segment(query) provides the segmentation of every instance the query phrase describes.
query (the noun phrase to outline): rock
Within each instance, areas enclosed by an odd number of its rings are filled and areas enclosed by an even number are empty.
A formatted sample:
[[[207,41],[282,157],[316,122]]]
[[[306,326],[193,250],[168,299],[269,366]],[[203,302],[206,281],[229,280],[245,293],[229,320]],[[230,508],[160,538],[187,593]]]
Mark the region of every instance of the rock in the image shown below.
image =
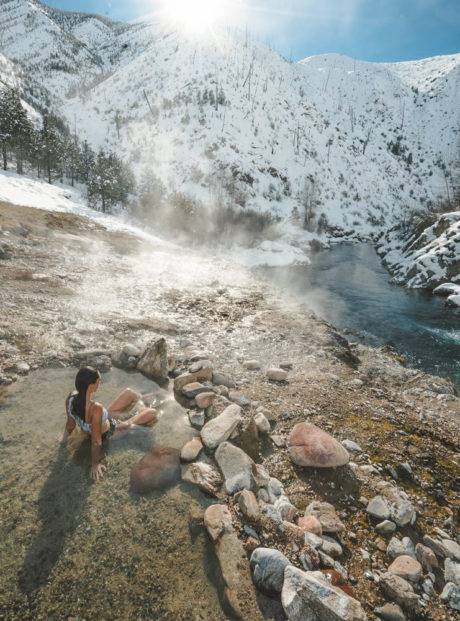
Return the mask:
[[[409,537],[404,537],[402,541],[401,541],[395,537],[392,537],[387,547],[386,552],[389,557],[393,559],[397,558],[399,556],[406,555],[411,557],[415,559],[415,550],[412,542]]]
[[[168,359],[166,342],[164,338],[160,338],[151,341],[147,346],[138,363],[137,368],[141,372],[147,377],[151,379],[155,379],[164,380],[168,378]]]
[[[254,418],[254,421],[257,427],[258,431],[262,434],[268,434],[271,430],[270,424],[269,422],[263,413],[257,413]]]
[[[93,367],[98,370],[102,373],[106,373],[111,370],[112,364],[112,360],[109,355],[101,354],[95,355],[89,355],[86,359],[86,365]]]
[[[206,527],[213,543],[225,586],[225,595],[233,616],[237,619],[245,620],[264,621],[258,606],[251,576],[251,572],[245,551],[234,530],[229,509],[224,505],[212,505],[206,509],[204,519]]]
[[[396,531],[396,526],[392,521],[388,520],[385,520],[377,524],[375,528],[378,533],[384,535],[391,534]]]
[[[439,564],[437,558],[435,554],[431,549],[426,546],[422,544],[418,543],[415,547],[415,554],[417,559],[421,564],[424,569],[430,572],[434,569],[438,568]]]
[[[197,378],[197,381],[211,381],[213,376],[213,366],[211,361],[206,359],[202,359],[195,362],[189,369],[189,373],[193,375]]]
[[[399,576],[389,572],[385,572],[380,577],[380,584],[382,589],[386,596],[393,600],[407,610],[413,612],[418,611],[419,603],[418,597],[410,583]]]
[[[272,522],[277,526],[281,525],[283,521],[279,512],[273,505],[260,503],[260,508],[262,516],[263,516]]]
[[[297,508],[291,504],[289,500],[286,496],[282,495],[275,501],[274,506],[279,512],[283,520],[291,522],[293,521],[297,513]]]
[[[306,532],[312,533],[321,537],[322,533],[322,528],[321,524],[315,516],[311,515],[310,516],[298,518],[297,524],[301,528]]]
[[[397,557],[389,567],[387,571],[407,580],[414,583],[418,583],[422,576],[422,565],[416,560],[410,556],[406,555],[402,555]]]
[[[183,373],[174,379],[174,391],[181,394],[182,389],[187,385],[198,381],[196,374],[187,373]]]
[[[388,502],[390,507],[390,519],[395,522],[398,527],[404,527],[415,523],[416,515],[415,509],[404,491],[400,490],[390,483],[384,482],[379,485],[381,492]]]
[[[241,413],[241,409],[237,404],[232,404],[225,409],[220,415],[206,423],[201,432],[202,439],[205,446],[211,449],[215,449],[219,444],[227,440],[232,434],[242,420]]]
[[[203,447],[200,437],[195,437],[188,442],[182,447],[180,455],[181,460],[187,462],[192,462],[197,458]]]
[[[16,372],[22,375],[26,375],[30,372],[30,368],[29,364],[23,361],[15,363],[15,368]]]
[[[276,447],[281,448],[283,448],[285,445],[285,440],[280,435],[276,434],[271,434],[273,435],[270,435],[271,440],[272,440]]]
[[[132,491],[139,494],[143,494],[170,486],[180,479],[180,470],[179,451],[173,448],[155,447],[146,454],[131,471],[130,480],[130,487]]]
[[[246,517],[251,521],[257,521],[260,516],[260,511],[258,503],[256,498],[253,492],[245,489],[238,493],[237,497],[237,501],[240,509],[244,516]]]
[[[212,378],[212,383],[217,386],[224,386],[229,389],[231,389],[235,388],[235,383],[230,377],[225,374],[218,372],[214,372]]]
[[[434,552],[437,557],[443,558],[447,558],[447,551],[443,545],[441,540],[433,538],[427,535],[424,535],[423,540],[423,544]]]
[[[369,503],[366,509],[367,513],[373,517],[379,520],[387,520],[390,516],[390,508],[388,503],[386,499],[382,496],[378,495],[373,498]]]
[[[334,587],[320,571],[311,571],[305,572],[288,564],[285,569],[284,580],[281,596],[282,604],[289,621],[366,621],[367,617],[358,601],[344,593],[339,587]]]
[[[333,505],[325,502],[314,501],[309,505],[308,505],[305,511],[305,517],[312,515],[318,519],[321,524],[324,533],[340,533],[344,531],[345,527],[338,516]]]
[[[6,260],[10,259],[12,255],[11,248],[8,244],[4,242],[0,242],[0,260]]]
[[[315,467],[322,468],[342,466],[348,463],[349,459],[349,455],[345,448],[330,435],[312,424],[304,422],[295,425],[288,437],[287,445],[290,458],[297,465],[307,467]]]
[[[194,427],[200,429],[202,428],[205,422],[205,415],[204,411],[191,411],[189,412],[189,416],[190,424]]]
[[[256,360],[247,360],[242,362],[243,366],[246,370],[258,370],[261,368],[261,364]]]
[[[304,534],[304,543],[311,548],[315,550],[317,550],[321,548],[323,542],[322,537],[316,535],[313,533],[307,532],[305,533]]]
[[[381,607],[374,609],[374,613],[384,621],[406,621],[406,617],[403,612],[400,606],[394,603],[386,603]]]
[[[452,560],[453,559],[446,558],[444,565],[444,578],[446,582],[453,582],[456,586],[460,586],[460,564]]]
[[[215,454],[215,458],[224,476],[225,482],[226,493],[233,494],[244,489],[257,491],[258,487],[256,480],[257,473],[255,464],[251,458],[243,451],[239,448],[228,442],[221,442],[218,447]]]
[[[230,390],[228,395],[228,399],[234,403],[235,403],[241,407],[249,407],[251,404],[251,400],[241,393],[237,391],[233,390]]]
[[[271,368],[266,371],[266,375],[269,380],[271,381],[275,381],[279,382],[287,380],[288,375],[287,371],[280,368]]]
[[[270,477],[267,486],[267,490],[269,494],[270,498],[270,502],[275,503],[276,499],[284,494],[284,489],[282,483],[278,479],[274,477]]]
[[[202,393],[195,396],[195,402],[197,406],[201,409],[205,409],[211,406],[214,401],[217,395],[213,392],[202,392]]]
[[[338,587],[348,595],[351,597],[355,597],[353,588],[343,576],[340,572],[334,569],[323,569],[319,571],[321,571],[332,585]]]
[[[293,369],[293,364],[290,362],[286,361],[284,362],[279,364],[279,368],[284,370],[289,371]]]
[[[361,453],[363,452],[362,448],[355,442],[347,439],[341,442],[341,443],[345,448],[348,451],[354,453]]]
[[[446,557],[454,560],[460,563],[460,545],[454,541],[449,539],[442,539],[442,544],[446,552]]]
[[[188,399],[193,399],[201,393],[205,393],[209,390],[199,382],[193,382],[185,385],[181,390],[181,394]]]
[[[422,585],[422,589],[424,593],[430,597],[433,597],[436,593],[433,583],[428,577],[427,579],[423,581]]]
[[[182,469],[182,479],[190,483],[198,486],[201,490],[210,495],[216,497],[218,496],[222,483],[222,478],[217,469],[210,464],[202,461],[200,461],[184,466]]]
[[[277,550],[268,548],[257,548],[252,554],[250,560],[250,564],[253,574],[253,581],[260,590],[270,593],[280,593],[282,589],[284,580],[284,572],[286,567],[291,564],[289,560],[282,553]]]
[[[454,583],[450,582],[445,585],[443,590],[440,596],[441,600],[445,602],[449,607],[455,610],[460,611],[460,587],[455,585]]]
[[[339,557],[343,554],[343,550],[341,545],[331,537],[324,535],[322,538],[321,548],[323,552],[334,559]]]
[[[124,345],[122,349],[117,352],[112,358],[114,364],[118,367],[125,369],[132,369],[136,367],[138,361],[142,354],[141,350],[134,345],[129,343]]]

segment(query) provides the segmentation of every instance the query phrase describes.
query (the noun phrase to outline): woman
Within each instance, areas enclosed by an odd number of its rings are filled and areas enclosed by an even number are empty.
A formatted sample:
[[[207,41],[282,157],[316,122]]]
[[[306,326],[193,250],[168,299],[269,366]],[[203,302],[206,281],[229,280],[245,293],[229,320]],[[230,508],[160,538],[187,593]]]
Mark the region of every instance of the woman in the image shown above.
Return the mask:
[[[103,477],[106,467],[102,462],[103,457],[102,442],[119,430],[129,429],[134,425],[147,425],[157,420],[158,414],[155,409],[145,408],[126,421],[122,422],[113,419],[110,414],[124,410],[130,405],[141,398],[140,394],[127,387],[110,405],[107,409],[93,400],[94,395],[100,386],[101,380],[100,372],[91,367],[83,367],[78,371],[75,381],[76,390],[66,398],[66,408],[67,420],[62,442],[65,442],[77,425],[85,433],[91,437],[91,476],[96,482]]]

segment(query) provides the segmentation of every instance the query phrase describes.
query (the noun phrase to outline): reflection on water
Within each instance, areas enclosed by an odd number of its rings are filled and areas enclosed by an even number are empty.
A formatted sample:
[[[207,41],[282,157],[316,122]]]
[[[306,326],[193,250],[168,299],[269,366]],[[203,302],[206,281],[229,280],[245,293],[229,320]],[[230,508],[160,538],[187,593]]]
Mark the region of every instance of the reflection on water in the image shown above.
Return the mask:
[[[65,422],[64,403],[66,395],[72,388],[76,369],[41,370],[32,374],[12,390],[11,397],[0,412],[0,431],[7,440],[0,448],[0,564],[2,568],[2,580],[0,584],[0,618],[148,618],[174,620],[225,619],[216,584],[218,573],[210,544],[202,531],[192,534],[189,529],[189,510],[205,506],[210,502],[196,490],[182,485],[141,498],[129,493],[129,476],[131,468],[151,446],[164,445],[179,448],[196,433],[189,425],[183,409],[167,393],[145,378],[115,370],[105,375],[98,399],[106,404],[123,388],[128,385],[144,393],[155,392],[162,415],[154,429],[140,429],[113,437],[108,444],[108,473],[101,483],[92,485],[89,475],[89,441],[79,438],[68,447],[57,444],[56,438],[63,430]]]
[[[460,312],[446,308],[443,300],[426,292],[406,289],[389,283],[390,276],[383,267],[371,244],[340,244],[334,248],[315,255],[311,266],[296,266],[280,269],[275,268],[264,270],[265,275],[300,298],[314,311],[341,329],[348,329],[363,336],[373,345],[389,344],[407,357],[410,364],[431,373],[451,377],[460,389]]]

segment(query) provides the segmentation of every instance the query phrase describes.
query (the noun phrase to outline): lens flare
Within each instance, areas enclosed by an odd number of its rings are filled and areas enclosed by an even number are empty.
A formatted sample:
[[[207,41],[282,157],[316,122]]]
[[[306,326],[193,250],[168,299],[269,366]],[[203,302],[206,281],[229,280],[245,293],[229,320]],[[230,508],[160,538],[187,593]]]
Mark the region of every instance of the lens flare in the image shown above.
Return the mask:
[[[183,30],[191,34],[200,34],[216,25],[220,23],[224,23],[229,15],[229,11],[226,0],[165,0],[162,11],[167,19]]]

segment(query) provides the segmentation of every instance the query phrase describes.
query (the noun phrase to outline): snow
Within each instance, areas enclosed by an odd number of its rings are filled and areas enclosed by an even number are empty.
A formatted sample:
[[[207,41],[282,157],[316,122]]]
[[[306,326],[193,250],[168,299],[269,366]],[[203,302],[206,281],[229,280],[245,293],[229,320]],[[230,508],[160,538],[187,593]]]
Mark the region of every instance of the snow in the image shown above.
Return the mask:
[[[448,305],[454,307],[460,307],[460,294],[455,294],[457,295],[451,295],[447,298],[446,303]]]
[[[453,283],[444,283],[433,290],[433,294],[438,295],[445,296],[449,296],[455,294],[460,296],[460,285]]]

